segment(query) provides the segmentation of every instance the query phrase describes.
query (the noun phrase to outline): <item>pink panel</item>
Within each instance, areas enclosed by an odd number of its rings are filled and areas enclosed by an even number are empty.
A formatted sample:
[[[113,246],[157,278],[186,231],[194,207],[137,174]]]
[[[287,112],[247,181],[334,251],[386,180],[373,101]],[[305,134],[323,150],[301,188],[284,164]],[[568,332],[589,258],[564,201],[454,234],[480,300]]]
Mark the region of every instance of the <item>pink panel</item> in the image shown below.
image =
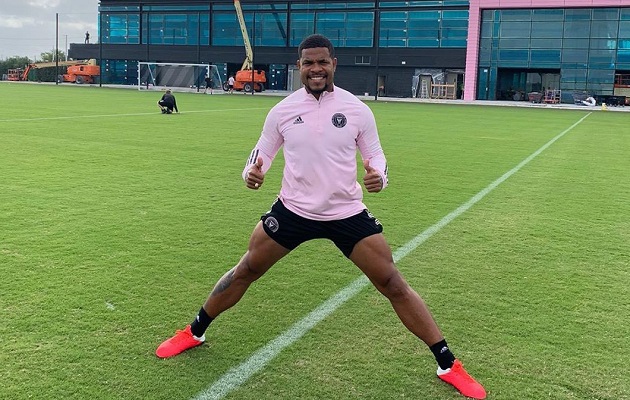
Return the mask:
[[[532,8],[532,0],[500,0],[500,8]]]
[[[480,13],[479,0],[471,0],[469,10],[469,19],[467,43],[466,56],[466,63],[464,79],[464,101],[474,101],[476,97],[476,92],[477,70],[479,45],[480,27],[481,14]]]
[[[571,0],[572,6],[579,7],[592,7],[593,5],[593,0]]]

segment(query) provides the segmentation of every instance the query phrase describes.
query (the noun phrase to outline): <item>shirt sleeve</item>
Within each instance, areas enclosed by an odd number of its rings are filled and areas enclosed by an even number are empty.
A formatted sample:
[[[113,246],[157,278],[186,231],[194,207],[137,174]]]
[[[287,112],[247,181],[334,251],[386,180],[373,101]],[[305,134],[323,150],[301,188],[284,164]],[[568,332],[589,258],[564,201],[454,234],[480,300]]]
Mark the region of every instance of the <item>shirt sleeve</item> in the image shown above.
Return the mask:
[[[382,149],[374,116],[371,110],[366,105],[364,111],[362,120],[364,121],[362,128],[357,140],[357,144],[363,160],[369,160],[371,167],[375,168],[381,177],[383,184],[382,188],[384,189],[388,184],[388,170],[386,158]]]
[[[261,135],[256,145],[250,154],[242,173],[243,180],[246,180],[246,176],[251,166],[255,164],[258,158],[262,156],[263,164],[262,170],[264,174],[269,170],[276,155],[283,143],[283,137],[280,132],[278,126],[277,116],[273,109],[267,114]]]

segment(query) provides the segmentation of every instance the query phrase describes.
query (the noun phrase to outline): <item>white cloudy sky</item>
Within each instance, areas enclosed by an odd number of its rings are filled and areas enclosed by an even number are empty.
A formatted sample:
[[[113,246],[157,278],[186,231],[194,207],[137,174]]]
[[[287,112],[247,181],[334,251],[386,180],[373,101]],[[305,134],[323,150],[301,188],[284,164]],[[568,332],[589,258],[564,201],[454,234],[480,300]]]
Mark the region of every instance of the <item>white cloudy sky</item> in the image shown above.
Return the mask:
[[[83,43],[86,31],[90,32],[91,42],[95,43],[98,36],[97,29],[99,0],[0,0],[0,59],[4,59],[14,56],[26,56],[32,59],[38,58],[42,52],[49,52],[55,48],[55,15],[59,12],[59,49],[65,52],[66,38],[68,43]]]

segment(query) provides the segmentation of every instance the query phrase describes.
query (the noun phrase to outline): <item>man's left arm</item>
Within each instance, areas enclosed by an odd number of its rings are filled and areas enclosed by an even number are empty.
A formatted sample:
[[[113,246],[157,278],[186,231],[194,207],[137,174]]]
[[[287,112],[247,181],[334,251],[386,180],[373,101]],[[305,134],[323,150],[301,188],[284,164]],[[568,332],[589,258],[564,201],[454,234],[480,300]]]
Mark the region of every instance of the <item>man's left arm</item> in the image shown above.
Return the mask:
[[[368,192],[373,193],[379,192],[384,189],[387,183],[386,172],[382,175],[378,170],[371,165],[372,159],[364,159],[363,162],[364,168],[366,173],[363,178],[365,188]]]
[[[364,116],[364,124],[357,140],[357,145],[361,154],[366,172],[364,179],[364,184],[369,192],[377,192],[385,188],[388,184],[388,171],[387,162],[381,146],[375,120],[373,114],[368,108]]]

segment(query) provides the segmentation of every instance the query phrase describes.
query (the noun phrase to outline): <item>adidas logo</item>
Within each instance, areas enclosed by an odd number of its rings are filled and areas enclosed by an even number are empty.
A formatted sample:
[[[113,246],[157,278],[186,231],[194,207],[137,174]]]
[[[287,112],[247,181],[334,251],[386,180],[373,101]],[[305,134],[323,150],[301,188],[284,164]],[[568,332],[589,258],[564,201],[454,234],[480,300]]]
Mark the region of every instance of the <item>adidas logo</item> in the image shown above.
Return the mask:
[[[298,116],[293,123],[294,124],[303,124],[304,122],[301,117],[302,116]]]

